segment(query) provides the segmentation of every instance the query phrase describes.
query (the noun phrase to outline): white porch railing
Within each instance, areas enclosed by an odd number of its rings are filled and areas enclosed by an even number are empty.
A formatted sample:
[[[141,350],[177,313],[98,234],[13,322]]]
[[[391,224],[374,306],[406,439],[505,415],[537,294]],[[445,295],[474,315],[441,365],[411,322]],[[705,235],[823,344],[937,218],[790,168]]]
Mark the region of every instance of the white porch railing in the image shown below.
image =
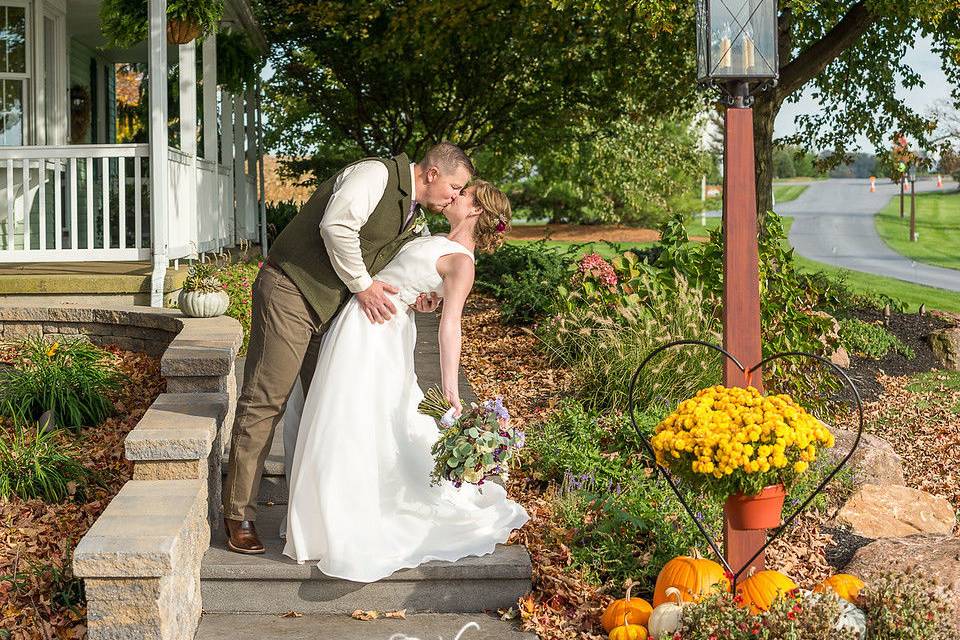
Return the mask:
[[[148,146],[144,144],[121,145],[24,146],[0,148],[0,262],[111,260],[142,260],[150,257],[150,237]]]
[[[0,262],[133,261],[151,259],[151,233],[149,149],[147,144],[91,145],[0,147]],[[232,168],[170,148],[168,154],[167,259],[187,258],[234,244],[234,198]],[[244,192],[237,205],[246,237],[255,237],[256,190],[251,193],[252,181],[244,179]]]

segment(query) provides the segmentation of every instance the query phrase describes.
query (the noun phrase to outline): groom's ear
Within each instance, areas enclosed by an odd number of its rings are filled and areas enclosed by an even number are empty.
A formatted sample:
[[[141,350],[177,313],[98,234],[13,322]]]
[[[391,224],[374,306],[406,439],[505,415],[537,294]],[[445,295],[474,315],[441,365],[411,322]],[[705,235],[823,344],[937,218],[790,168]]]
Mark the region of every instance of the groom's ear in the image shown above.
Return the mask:
[[[431,166],[427,171],[425,175],[425,179],[428,184],[433,182],[439,177],[440,173],[439,168],[435,166]]]

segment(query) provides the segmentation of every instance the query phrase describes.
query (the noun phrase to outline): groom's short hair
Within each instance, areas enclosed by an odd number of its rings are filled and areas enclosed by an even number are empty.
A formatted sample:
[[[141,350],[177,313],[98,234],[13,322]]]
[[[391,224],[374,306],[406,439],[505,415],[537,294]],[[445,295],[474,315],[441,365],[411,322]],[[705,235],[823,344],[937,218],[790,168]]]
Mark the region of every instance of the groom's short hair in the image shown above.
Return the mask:
[[[446,176],[453,173],[461,166],[465,167],[472,177],[477,172],[472,162],[463,150],[457,146],[447,141],[444,141],[431,147],[426,153],[420,163],[421,169],[427,171],[431,167],[437,166]]]

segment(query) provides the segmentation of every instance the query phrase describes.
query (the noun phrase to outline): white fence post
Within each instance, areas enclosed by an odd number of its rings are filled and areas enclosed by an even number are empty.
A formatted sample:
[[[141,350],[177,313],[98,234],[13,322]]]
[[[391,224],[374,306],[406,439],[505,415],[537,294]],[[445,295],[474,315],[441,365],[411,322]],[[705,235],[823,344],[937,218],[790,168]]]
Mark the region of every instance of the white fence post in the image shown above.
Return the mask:
[[[226,244],[234,243],[236,236],[236,201],[235,190],[236,182],[234,174],[233,105],[232,95],[224,89],[221,93],[221,165],[226,168],[229,173],[226,181],[229,194],[225,194],[224,222],[227,228],[224,238]]]
[[[183,208],[177,214],[187,232],[187,244],[193,246],[195,251],[199,251],[199,216],[207,214],[200,205],[200,193],[198,188],[197,165],[197,92],[196,69],[196,40],[179,46],[179,91],[180,139],[182,152],[188,156],[189,168],[185,192],[192,195],[182,199]]]
[[[151,245],[153,256],[153,268],[151,282],[151,307],[163,307],[164,298],[164,284],[167,266],[167,199],[169,184],[168,180],[167,79],[166,0],[148,0],[150,21],[149,28],[149,86],[150,116],[149,120]]]
[[[243,121],[244,117],[243,100],[242,95],[233,95],[234,130],[233,140],[234,178],[235,216],[235,241],[239,246],[241,239],[245,239],[247,234],[246,223],[246,184],[244,163],[245,155],[245,146]]]
[[[266,212],[265,203],[266,198],[265,187],[264,164],[264,154],[262,130],[261,107],[261,88],[259,79],[257,83],[256,100],[256,132],[257,150],[259,169],[259,202],[261,254],[266,258],[268,251],[268,246]]]

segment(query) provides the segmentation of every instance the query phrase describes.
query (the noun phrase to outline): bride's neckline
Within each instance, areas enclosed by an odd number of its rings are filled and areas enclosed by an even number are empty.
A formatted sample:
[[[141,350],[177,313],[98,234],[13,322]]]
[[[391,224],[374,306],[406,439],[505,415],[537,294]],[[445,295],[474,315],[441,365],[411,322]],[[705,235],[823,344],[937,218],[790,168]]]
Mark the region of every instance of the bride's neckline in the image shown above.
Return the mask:
[[[449,242],[457,245],[467,251],[473,256],[475,252],[468,248],[459,242],[450,239],[447,234],[434,234],[435,237],[441,237],[445,239]]]

